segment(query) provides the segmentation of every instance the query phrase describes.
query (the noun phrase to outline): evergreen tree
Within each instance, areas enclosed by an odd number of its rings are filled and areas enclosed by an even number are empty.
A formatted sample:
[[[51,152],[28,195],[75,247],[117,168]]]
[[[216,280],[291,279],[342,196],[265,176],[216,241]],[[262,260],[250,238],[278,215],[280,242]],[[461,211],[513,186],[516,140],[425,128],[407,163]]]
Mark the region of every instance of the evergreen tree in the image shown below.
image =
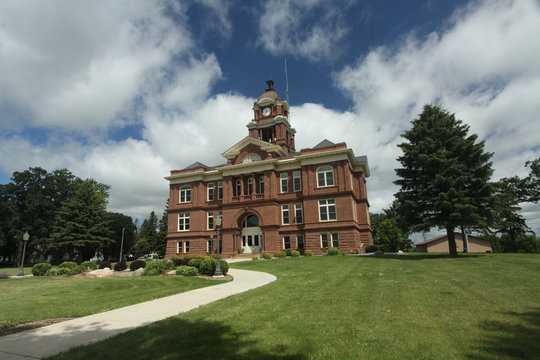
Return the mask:
[[[159,221],[158,240],[158,246],[157,251],[160,256],[164,256],[166,252],[166,248],[167,240],[166,238],[168,230],[168,215],[167,211],[168,205],[168,200],[167,202],[167,206],[165,210],[163,212],[162,216]]]
[[[143,239],[148,243],[150,247],[150,251],[153,252],[159,253],[160,245],[160,238],[158,232],[158,219],[154,211],[151,211],[149,218],[144,220],[139,230],[138,240]]]
[[[140,257],[151,252],[151,247],[149,243],[147,242],[145,238],[141,238],[136,241],[131,250],[131,251],[135,258],[139,258]]]
[[[49,241],[49,247],[59,253],[68,252],[73,259],[75,252],[79,261],[87,260],[94,255],[95,251],[111,245],[115,242],[110,238],[111,234],[106,209],[109,186],[99,183],[92,179],[78,180],[75,183],[75,190],[73,196],[67,200],[55,214],[53,229]]]
[[[135,242],[136,227],[131,217],[120,213],[108,212],[107,214],[107,218],[109,222],[109,227],[112,232],[111,238],[115,241],[110,247],[103,248],[103,255],[105,259],[117,259],[120,255],[120,250],[122,243],[122,232],[123,234],[123,256],[127,256]]]
[[[385,251],[394,252],[398,251],[401,247],[404,242],[404,237],[400,229],[396,224],[395,220],[391,219],[386,219],[378,224],[377,229],[377,237],[379,244],[384,245],[385,247]]]
[[[428,230],[432,227],[444,228],[448,234],[449,251],[452,256],[458,255],[453,231],[460,226],[477,227],[485,227],[491,221],[493,204],[492,186],[489,181],[493,171],[490,160],[493,154],[484,152],[484,142],[477,142],[477,134],[469,135],[469,126],[455,119],[454,115],[437,106],[425,105],[423,111],[418,118],[412,121],[412,128],[401,135],[408,141],[398,145],[404,153],[398,159],[402,167],[395,170],[399,178],[394,183],[402,187],[396,195],[397,210],[402,218],[416,231]]]

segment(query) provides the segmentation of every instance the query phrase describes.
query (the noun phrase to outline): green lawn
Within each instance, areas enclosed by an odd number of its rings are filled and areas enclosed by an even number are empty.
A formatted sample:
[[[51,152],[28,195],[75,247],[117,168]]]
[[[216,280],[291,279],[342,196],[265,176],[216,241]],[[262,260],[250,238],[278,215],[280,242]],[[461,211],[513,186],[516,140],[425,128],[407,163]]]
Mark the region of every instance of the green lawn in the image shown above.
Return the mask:
[[[265,271],[278,275],[278,281],[246,293],[230,297],[184,314],[52,358],[55,359],[284,359],[518,359],[538,359],[540,346],[540,255],[493,255],[449,257],[408,255],[399,257],[358,257],[330,256],[237,263],[233,267]]]
[[[216,282],[197,278],[173,277],[135,276],[137,277],[89,278],[49,277],[38,277],[19,279],[0,279],[0,327],[7,327],[17,324],[38,320],[63,317],[77,317],[84,316],[161,297],[216,284]]]
[[[10,275],[11,276],[18,275],[20,271],[20,267],[3,267],[5,268],[0,268],[0,275],[6,273]],[[32,273],[32,267],[26,267],[25,265],[24,270],[24,274],[27,275],[31,275]]]

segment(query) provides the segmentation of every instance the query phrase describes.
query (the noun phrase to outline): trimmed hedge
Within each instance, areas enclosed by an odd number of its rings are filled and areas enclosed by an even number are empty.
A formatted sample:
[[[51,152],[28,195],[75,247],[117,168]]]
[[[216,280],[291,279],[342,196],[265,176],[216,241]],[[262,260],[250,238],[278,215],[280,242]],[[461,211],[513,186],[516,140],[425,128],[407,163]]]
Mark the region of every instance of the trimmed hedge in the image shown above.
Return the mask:
[[[107,268],[112,269],[112,267],[111,262],[107,261],[101,261],[99,265],[99,269],[102,269]]]
[[[285,258],[286,256],[285,252],[277,252],[279,253],[275,253],[274,256],[274,257],[279,258]]]
[[[133,271],[134,271],[140,268],[145,268],[146,264],[146,263],[144,260],[140,259],[136,260],[134,260],[130,265],[130,270]]]
[[[215,259],[206,259],[206,260],[201,261],[199,270],[201,274],[207,275],[210,276],[214,275],[215,270],[217,262],[217,260]],[[228,263],[224,260],[219,260],[220,262],[221,273],[224,275],[228,274],[229,267]]]
[[[329,249],[328,247],[327,254],[332,256],[340,254],[339,253],[339,249],[334,247],[330,247]]]
[[[304,252],[304,256],[313,256],[313,254],[312,250],[305,250]]]
[[[58,268],[53,268],[49,269],[46,273],[46,276],[71,276],[69,268],[63,267],[56,267]]]
[[[81,265],[85,271],[88,270],[94,270],[98,269],[98,265],[96,262],[92,261],[85,261],[81,263]]]
[[[33,276],[45,276],[48,270],[52,268],[52,265],[49,263],[38,263],[34,265],[33,264],[32,271]]]
[[[176,268],[175,267],[172,261],[168,260],[158,260],[147,263],[147,264],[142,275],[150,276],[154,276],[159,275],[169,270],[173,270]]]
[[[263,258],[268,260],[271,259],[272,259],[273,255],[269,253],[263,253]]]
[[[60,268],[65,268],[69,270],[69,275],[73,275],[81,273],[85,271],[83,267],[75,262],[69,261],[64,261],[57,267]]]
[[[291,251],[291,255],[289,256],[294,257],[300,257],[300,252],[298,251]]]
[[[119,262],[114,265],[114,271],[124,271],[127,267],[127,265],[125,261],[121,261],[123,262]]]
[[[188,276],[196,276],[198,273],[198,269],[194,267],[182,265],[176,268],[176,273],[177,275]]]

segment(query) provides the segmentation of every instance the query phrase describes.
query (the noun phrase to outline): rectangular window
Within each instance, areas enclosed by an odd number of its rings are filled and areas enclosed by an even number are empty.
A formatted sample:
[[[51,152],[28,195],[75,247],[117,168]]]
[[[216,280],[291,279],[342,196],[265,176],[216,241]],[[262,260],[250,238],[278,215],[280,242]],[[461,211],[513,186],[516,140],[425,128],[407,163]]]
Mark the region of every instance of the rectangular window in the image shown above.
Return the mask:
[[[285,225],[289,224],[290,222],[289,209],[289,205],[282,205],[282,224]]]
[[[293,174],[293,188],[294,192],[298,192],[302,191],[301,172],[299,171],[294,171]]]
[[[297,238],[297,248],[300,249],[305,249],[305,246],[304,235],[297,235],[296,240]]]
[[[224,184],[223,181],[219,181],[217,185],[217,196],[218,200],[222,200],[223,198],[223,188]]]
[[[295,223],[298,224],[302,224],[303,222],[303,208],[301,203],[297,203],[296,205],[295,203]]]
[[[182,186],[181,188],[180,186],[179,197],[179,201],[180,203],[184,203],[191,202],[191,186]]]
[[[177,253],[188,253],[189,251],[189,241],[184,241],[186,242],[179,241],[181,242],[177,242]]]
[[[289,191],[288,188],[288,174],[286,173],[281,173],[280,175],[281,193],[286,193]]]
[[[338,233],[323,233],[325,234],[320,234],[321,243],[321,247],[324,248],[332,247],[339,248],[339,238]]]
[[[187,213],[179,213],[178,218],[178,231],[189,231],[190,227],[190,214],[189,212]]]
[[[210,230],[214,229],[214,219],[213,212],[208,212],[207,215],[207,229]]]
[[[328,221],[337,220],[336,211],[335,199],[330,199],[326,200],[319,200],[319,220],[322,221]]]
[[[207,183],[207,201],[214,201],[214,185],[213,183],[209,183],[208,185]]]
[[[291,247],[291,241],[290,236],[284,236],[283,239],[283,249],[290,249]]]
[[[213,240],[207,240],[207,253],[212,253],[213,251]]]

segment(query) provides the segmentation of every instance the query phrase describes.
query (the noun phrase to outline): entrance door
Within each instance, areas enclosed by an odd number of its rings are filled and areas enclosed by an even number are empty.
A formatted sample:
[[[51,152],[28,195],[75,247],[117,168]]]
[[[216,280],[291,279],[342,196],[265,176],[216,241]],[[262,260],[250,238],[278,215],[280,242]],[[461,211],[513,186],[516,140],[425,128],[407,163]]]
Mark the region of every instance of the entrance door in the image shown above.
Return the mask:
[[[254,215],[249,215],[242,221],[242,241],[241,252],[247,254],[256,253],[260,253],[262,245],[262,232],[259,226],[259,219]]]

